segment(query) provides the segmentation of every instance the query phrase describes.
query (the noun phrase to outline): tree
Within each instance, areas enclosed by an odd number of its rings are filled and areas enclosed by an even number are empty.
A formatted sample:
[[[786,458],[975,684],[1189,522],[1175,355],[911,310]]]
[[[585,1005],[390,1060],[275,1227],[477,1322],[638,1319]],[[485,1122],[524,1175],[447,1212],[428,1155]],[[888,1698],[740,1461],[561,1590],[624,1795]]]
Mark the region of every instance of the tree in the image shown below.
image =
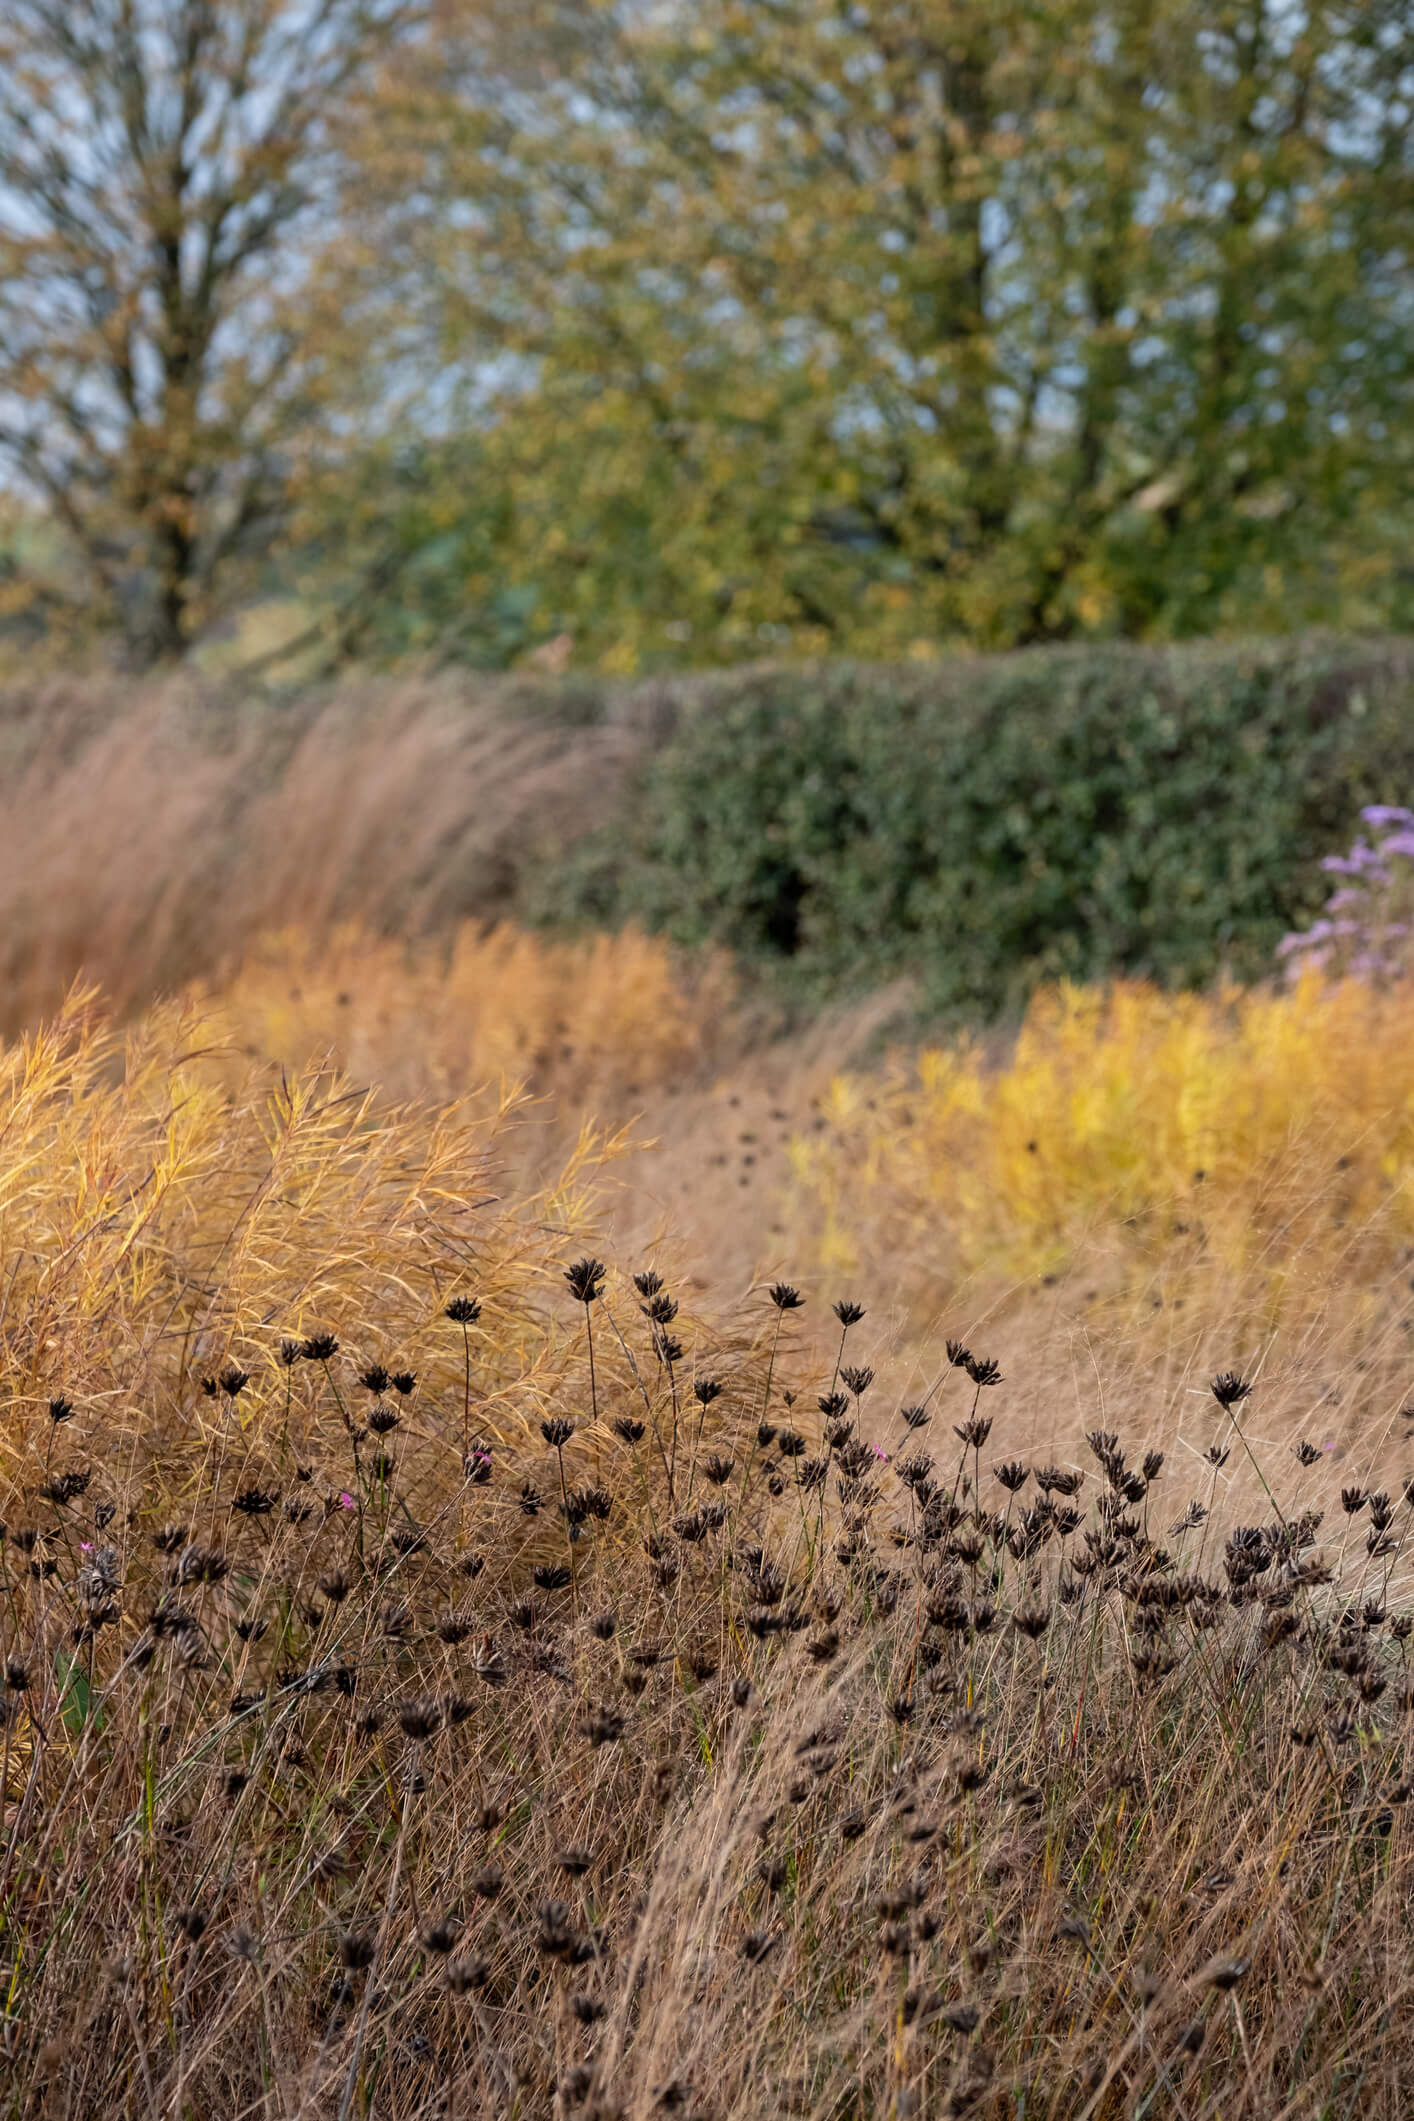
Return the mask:
[[[171,656],[188,644],[229,569],[253,540],[267,540],[282,508],[290,458],[330,382],[332,322],[311,272],[315,247],[336,223],[349,162],[338,119],[386,54],[425,19],[428,0],[0,0],[0,449],[23,493],[40,498],[66,533],[85,571],[84,599],[96,593],[138,657]]]
[[[1341,558],[1378,564],[1406,505],[1414,424],[1414,0],[747,0],[695,0],[691,8],[525,0],[513,73],[487,42],[485,6],[438,48],[436,78],[406,76],[386,122],[420,177],[399,190],[398,249],[438,285],[438,360],[516,353],[486,436],[513,510],[504,563],[541,587],[548,619],[611,664],[839,645],[889,652],[951,636],[998,644],[1100,632],[1189,631],[1267,609],[1286,619],[1343,616]]]

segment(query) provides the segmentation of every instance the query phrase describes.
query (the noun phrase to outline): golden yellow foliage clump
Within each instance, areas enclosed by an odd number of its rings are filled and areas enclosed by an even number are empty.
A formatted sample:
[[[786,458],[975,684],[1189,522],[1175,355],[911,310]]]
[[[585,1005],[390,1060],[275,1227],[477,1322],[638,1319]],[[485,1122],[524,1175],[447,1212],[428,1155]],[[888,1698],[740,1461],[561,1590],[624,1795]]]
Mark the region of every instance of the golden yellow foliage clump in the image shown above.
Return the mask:
[[[1228,989],[1209,995],[1166,995],[1142,984],[1048,990],[1035,998],[1008,1059],[994,1066],[976,1038],[898,1061],[880,1081],[841,1075],[822,1102],[827,1128],[794,1148],[795,1176],[821,1226],[825,1257],[843,1267],[865,1257],[897,1259],[904,1274],[1047,1276],[1105,1251],[1139,1273],[1166,1263],[1190,1275],[1205,1268],[1277,1291],[1289,1281],[1355,1280],[1387,1271],[1414,1238],[1414,1089],[1407,1062],[1414,1034],[1414,987],[1380,991],[1355,982],[1323,984],[1314,974],[1290,991]]]
[[[348,925],[325,939],[290,930],[261,939],[209,994],[210,1003],[245,1052],[298,1068],[313,1055],[331,1055],[356,1078],[397,1097],[457,1098],[484,1082],[524,1083],[572,1108],[602,1114],[667,1081],[692,1074],[703,1059],[723,1050],[732,981],[724,959],[704,958],[689,973],[662,942],[632,930],[571,941],[548,940],[506,923],[487,929],[468,923],[445,945],[410,946]]]

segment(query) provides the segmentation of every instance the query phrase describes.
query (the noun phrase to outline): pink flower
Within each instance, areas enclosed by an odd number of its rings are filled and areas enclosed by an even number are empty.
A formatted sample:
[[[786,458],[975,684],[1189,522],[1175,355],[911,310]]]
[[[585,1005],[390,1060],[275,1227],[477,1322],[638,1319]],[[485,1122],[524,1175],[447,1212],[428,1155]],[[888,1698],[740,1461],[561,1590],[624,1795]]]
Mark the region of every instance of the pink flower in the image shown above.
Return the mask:
[[[86,1553],[93,1551],[93,1542],[80,1542],[80,1551]]]
[[[341,1493],[339,1498],[340,1506],[346,1509],[352,1509],[356,1507],[354,1499],[351,1494],[346,1491]]]
[[[889,1463],[889,1455],[876,1444],[871,1443],[870,1448],[877,1460],[883,1463]]]

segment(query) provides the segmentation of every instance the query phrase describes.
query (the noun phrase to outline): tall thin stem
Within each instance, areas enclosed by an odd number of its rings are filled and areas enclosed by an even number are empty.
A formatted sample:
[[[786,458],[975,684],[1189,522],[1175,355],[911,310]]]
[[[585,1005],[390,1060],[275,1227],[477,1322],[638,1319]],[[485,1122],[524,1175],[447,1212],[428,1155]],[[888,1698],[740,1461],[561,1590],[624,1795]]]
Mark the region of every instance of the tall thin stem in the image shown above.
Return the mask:
[[[591,1413],[596,1426],[598,1421],[597,1406],[597,1390],[592,1329],[592,1311],[590,1302],[586,1302],[585,1309],[591,1391]]]
[[[578,1610],[577,1574],[575,1552],[574,1527],[570,1519],[567,1487],[563,1457],[563,1445],[557,1443],[556,1450],[562,1501],[565,1518],[567,1543],[571,1576],[572,1604],[577,1616]]]

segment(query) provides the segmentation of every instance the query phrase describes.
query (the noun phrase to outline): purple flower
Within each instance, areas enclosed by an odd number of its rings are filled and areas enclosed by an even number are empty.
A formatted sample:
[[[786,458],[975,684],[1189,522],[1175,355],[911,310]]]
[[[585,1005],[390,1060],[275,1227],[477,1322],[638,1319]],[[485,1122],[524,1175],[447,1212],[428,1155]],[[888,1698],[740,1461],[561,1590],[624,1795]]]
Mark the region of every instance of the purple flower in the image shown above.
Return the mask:
[[[1288,933],[1276,946],[1276,957],[1292,979],[1307,967],[1329,967],[1332,972],[1365,979],[1392,978],[1409,968],[1403,939],[1411,933],[1408,919],[1393,919],[1394,914],[1408,915],[1409,886],[1414,879],[1414,812],[1402,806],[1369,805],[1360,814],[1378,842],[1358,837],[1348,853],[1325,856],[1321,865],[1328,875],[1349,880],[1332,890],[1320,914],[1305,932]]]
[[[352,1495],[345,1490],[339,1497],[339,1503],[342,1508],[347,1509],[352,1509],[356,1507],[355,1501]]]

